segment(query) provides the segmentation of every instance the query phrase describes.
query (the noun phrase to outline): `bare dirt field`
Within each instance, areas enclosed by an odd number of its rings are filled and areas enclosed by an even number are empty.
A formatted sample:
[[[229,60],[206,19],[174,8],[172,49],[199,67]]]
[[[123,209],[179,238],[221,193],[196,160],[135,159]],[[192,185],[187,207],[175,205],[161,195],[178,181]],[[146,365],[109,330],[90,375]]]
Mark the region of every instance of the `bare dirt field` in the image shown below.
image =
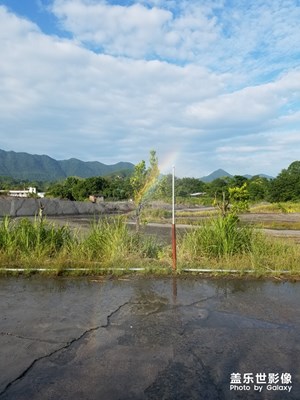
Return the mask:
[[[251,213],[247,214],[240,215],[240,220],[245,223],[255,224],[258,228],[261,223],[262,228],[266,222],[271,226],[276,224],[279,225],[281,224],[287,227],[290,225],[292,229],[287,229],[261,228],[266,234],[281,238],[289,238],[298,243],[300,243],[300,229],[293,229],[293,224],[298,223],[300,224],[300,213],[292,213],[288,214],[282,213]],[[72,216],[64,216],[48,217],[47,219],[61,225],[66,223],[75,229],[79,229],[83,231],[87,231],[91,225],[92,222],[98,218],[102,218],[104,216],[78,215]],[[141,226],[142,233],[158,236],[157,237],[166,241],[171,240],[171,221],[167,221],[166,223],[151,223],[151,222]],[[176,224],[178,231],[181,232],[188,229],[193,229],[193,225],[185,224]],[[134,218],[129,218],[128,225],[133,231],[135,228]],[[200,217],[202,216],[192,217],[189,219],[194,221],[200,221],[208,217],[206,216]]]

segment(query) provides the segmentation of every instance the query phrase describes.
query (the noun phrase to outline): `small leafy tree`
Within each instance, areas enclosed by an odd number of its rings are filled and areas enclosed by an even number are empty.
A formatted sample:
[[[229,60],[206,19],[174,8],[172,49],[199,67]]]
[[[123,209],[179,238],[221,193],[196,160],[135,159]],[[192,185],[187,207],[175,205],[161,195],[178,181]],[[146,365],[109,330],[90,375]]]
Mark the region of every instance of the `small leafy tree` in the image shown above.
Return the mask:
[[[227,193],[223,190],[222,196],[215,194],[215,199],[214,204],[220,211],[220,215],[216,218],[212,219],[204,228],[202,238],[206,240],[206,250],[213,251],[213,254],[219,257],[233,254],[240,251],[244,251],[251,247],[251,230],[237,226],[239,222],[238,213],[249,211],[249,194],[246,181],[241,186],[229,187]]]
[[[230,209],[231,213],[237,214],[238,213],[245,212],[249,211],[249,193],[247,188],[247,184],[246,182],[240,187],[235,187],[229,188],[229,197],[231,205]]]
[[[220,210],[221,216],[224,218],[230,214],[235,216],[239,213],[243,212],[247,212],[249,209],[249,193],[247,187],[246,181],[241,187],[236,186],[236,187],[228,187],[228,193],[223,190],[222,195],[218,195],[216,191],[214,200],[213,205]]]
[[[140,216],[142,209],[147,201],[149,200],[153,192],[155,184],[157,180],[159,173],[158,165],[158,161],[155,150],[150,150],[149,164],[150,164],[148,168],[146,168],[146,164],[144,160],[143,160],[135,166],[134,172],[130,180],[131,185],[133,190],[133,199],[135,203],[136,209],[136,231],[139,232],[140,222]]]

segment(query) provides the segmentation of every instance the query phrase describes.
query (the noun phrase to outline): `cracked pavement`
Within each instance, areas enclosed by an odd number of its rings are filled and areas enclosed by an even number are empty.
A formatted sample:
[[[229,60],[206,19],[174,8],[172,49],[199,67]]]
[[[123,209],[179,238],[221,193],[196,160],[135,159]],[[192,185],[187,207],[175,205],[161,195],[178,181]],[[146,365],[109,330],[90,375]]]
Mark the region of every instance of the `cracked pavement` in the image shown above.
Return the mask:
[[[105,400],[188,399],[229,399],[300,399],[300,339],[299,283],[240,280],[206,280],[198,277],[178,278],[129,277],[112,280],[108,278],[20,278],[0,278],[0,343],[1,347],[0,368],[0,400],[101,399]],[[292,374],[293,386],[291,393],[277,391],[249,392],[234,392],[229,390],[230,376],[232,372],[247,373],[278,373],[287,372]]]

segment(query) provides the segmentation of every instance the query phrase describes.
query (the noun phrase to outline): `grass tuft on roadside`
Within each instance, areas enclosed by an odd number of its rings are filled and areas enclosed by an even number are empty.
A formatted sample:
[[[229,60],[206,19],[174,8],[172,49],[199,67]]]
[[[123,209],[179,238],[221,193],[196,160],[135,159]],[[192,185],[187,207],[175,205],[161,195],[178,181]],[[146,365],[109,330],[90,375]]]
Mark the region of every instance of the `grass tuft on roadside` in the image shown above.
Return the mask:
[[[276,275],[282,271],[286,271],[291,274],[299,274],[300,270],[300,246],[290,241],[284,241],[268,237],[263,233],[256,230],[250,226],[239,226],[237,218],[232,215],[229,215],[224,218],[220,216],[206,221],[203,226],[188,232],[184,235],[178,246],[178,264],[180,269],[189,268],[197,268],[229,270],[236,270],[242,273],[251,271],[259,276],[263,276],[271,274]]]

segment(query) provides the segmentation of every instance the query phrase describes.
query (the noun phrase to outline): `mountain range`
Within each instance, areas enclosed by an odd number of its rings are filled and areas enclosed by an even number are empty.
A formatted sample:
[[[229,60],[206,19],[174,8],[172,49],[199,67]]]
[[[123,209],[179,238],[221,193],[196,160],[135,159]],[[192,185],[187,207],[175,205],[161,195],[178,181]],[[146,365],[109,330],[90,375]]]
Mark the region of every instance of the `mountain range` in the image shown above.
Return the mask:
[[[54,181],[64,179],[69,176],[75,176],[85,178],[96,176],[104,176],[116,173],[128,172],[128,170],[132,171],[134,168],[134,164],[127,162],[121,162],[111,165],[107,165],[97,161],[89,162],[85,162],[75,158],[72,158],[68,160],[56,160],[46,155],[34,155],[23,152],[5,151],[0,149],[0,175],[22,180],[49,181]]]
[[[199,179],[204,182],[211,182],[216,179],[219,178],[230,177],[228,178],[235,176],[222,169],[218,169],[210,174]],[[273,179],[273,177],[265,174],[258,174],[258,176],[263,177],[269,179]],[[251,175],[242,175],[246,178],[249,179],[253,176]]]
[[[66,160],[56,160],[46,155],[34,155],[23,152],[5,151],[0,149],[0,176],[10,177],[17,180],[46,182],[55,181],[67,178],[69,176],[75,176],[85,178],[96,176],[105,176],[113,174],[119,174],[131,172],[134,168],[134,164],[127,162],[121,162],[111,165],[107,165],[97,161],[84,161],[74,158]],[[210,182],[218,178],[234,176],[222,169],[218,169],[210,174],[199,179],[204,182]],[[258,175],[262,177],[271,178],[273,177],[263,174]],[[243,175],[248,178],[251,178],[251,175]]]

